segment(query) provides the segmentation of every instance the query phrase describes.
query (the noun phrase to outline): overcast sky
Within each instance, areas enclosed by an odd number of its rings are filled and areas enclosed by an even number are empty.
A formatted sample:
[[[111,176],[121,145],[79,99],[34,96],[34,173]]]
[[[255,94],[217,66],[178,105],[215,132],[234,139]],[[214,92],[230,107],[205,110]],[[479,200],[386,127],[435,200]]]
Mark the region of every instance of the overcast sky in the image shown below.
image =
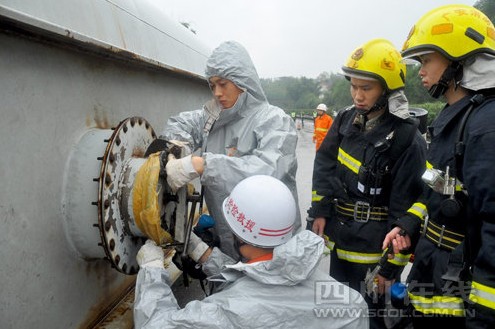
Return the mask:
[[[316,78],[321,72],[340,73],[340,68],[348,56],[356,47],[373,38],[387,38],[400,50],[413,24],[426,12],[441,5],[456,3],[474,5],[476,0],[277,0],[150,0],[165,11],[174,20],[189,23],[201,40],[213,49],[223,41],[235,40],[246,46],[261,78],[269,78],[287,76]]]

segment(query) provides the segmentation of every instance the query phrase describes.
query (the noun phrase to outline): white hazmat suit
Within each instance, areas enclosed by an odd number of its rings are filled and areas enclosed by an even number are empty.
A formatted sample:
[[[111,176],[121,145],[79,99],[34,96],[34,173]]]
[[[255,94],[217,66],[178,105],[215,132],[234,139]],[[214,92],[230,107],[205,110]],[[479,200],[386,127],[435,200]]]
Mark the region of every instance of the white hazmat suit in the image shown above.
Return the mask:
[[[222,109],[212,126],[212,110],[206,106],[198,110],[183,112],[169,119],[160,137],[167,140],[176,140],[187,142],[191,150],[201,149],[205,164],[204,171],[200,178],[204,189],[204,198],[210,214],[216,220],[215,231],[221,241],[220,250],[232,257],[239,257],[233,247],[233,236],[223,217],[221,207],[222,203],[237,183],[247,177],[259,174],[270,175],[283,181],[291,191],[297,203],[298,197],[295,177],[297,168],[296,150],[297,134],[294,122],[282,109],[269,104],[263,91],[258,75],[249,55],[243,46],[236,42],[228,41],[217,47],[207,61],[206,75],[208,79],[214,76],[228,79],[244,91],[231,109]],[[301,226],[300,212],[297,208],[295,231],[299,230]]]
[[[184,308],[180,309],[169,285],[168,273],[165,269],[156,267],[142,267],[138,273],[134,311],[135,329],[196,328],[241,328],[245,329],[254,328],[318,328],[335,329],[339,328],[356,329],[368,328],[367,305],[360,293],[337,281],[318,268],[324,247],[324,239],[305,229],[293,237],[286,243],[274,248],[272,260],[262,261],[249,264],[240,262],[236,264],[216,247],[202,268],[214,279],[223,283],[220,291],[200,301],[191,301]]]

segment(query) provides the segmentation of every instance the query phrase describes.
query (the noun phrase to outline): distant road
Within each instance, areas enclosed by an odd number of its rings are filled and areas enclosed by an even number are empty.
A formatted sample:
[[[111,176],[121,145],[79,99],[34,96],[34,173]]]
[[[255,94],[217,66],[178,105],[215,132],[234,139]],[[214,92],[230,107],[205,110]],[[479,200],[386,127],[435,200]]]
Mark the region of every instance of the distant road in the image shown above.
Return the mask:
[[[298,164],[298,168],[296,176],[296,180],[298,189],[299,204],[301,213],[302,224],[304,228],[306,225],[305,221],[307,216],[307,211],[311,204],[311,195],[312,181],[313,165],[315,154],[315,145],[312,141],[314,126],[312,119],[304,120],[304,126],[302,126],[300,119],[297,117],[295,126],[302,129],[298,129],[298,142],[296,151]]]

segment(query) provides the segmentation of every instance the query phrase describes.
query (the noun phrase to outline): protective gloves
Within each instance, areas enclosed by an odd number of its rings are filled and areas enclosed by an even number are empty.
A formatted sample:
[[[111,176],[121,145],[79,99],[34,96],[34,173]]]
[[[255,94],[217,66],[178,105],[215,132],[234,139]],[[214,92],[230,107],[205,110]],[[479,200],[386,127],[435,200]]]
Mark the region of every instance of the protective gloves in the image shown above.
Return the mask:
[[[195,227],[193,228],[193,232],[205,243],[212,248],[215,247],[220,247],[220,241],[218,235],[213,232],[213,228],[215,224],[214,218],[207,214],[202,214],[199,218],[197,223]]]
[[[187,245],[187,250],[188,256],[196,262],[198,262],[202,255],[206,252],[209,247],[206,243],[193,232],[191,232],[191,233],[188,246]]]
[[[178,189],[199,176],[199,175],[195,170],[192,164],[191,155],[178,159],[176,159],[174,155],[170,153],[168,156],[168,160],[166,166],[167,182],[173,192],[177,192]]]
[[[163,268],[167,271],[169,276],[170,282],[172,284],[182,275],[182,271],[178,269],[174,262],[172,260],[176,252],[175,249],[169,249],[166,255],[161,247],[157,246],[154,240],[148,239],[144,245],[140,249],[137,254],[136,258],[138,265],[142,268],[148,267],[149,268],[153,267],[156,268]]]
[[[137,254],[136,258],[137,262],[140,267],[151,267],[164,268],[164,262],[165,258],[164,253],[162,248],[156,245],[155,241],[148,239],[144,245],[140,249]]]

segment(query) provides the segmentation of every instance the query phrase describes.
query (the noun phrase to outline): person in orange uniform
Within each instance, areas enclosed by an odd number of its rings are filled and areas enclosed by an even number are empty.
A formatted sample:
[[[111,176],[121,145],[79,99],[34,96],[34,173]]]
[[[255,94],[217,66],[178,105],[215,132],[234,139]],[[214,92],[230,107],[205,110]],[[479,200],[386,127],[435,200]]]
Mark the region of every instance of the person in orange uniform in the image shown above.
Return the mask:
[[[317,115],[314,122],[314,126],[313,143],[316,143],[316,150],[317,152],[326,135],[332,124],[333,120],[331,116],[326,113],[327,109],[326,105],[322,103],[317,106]]]

